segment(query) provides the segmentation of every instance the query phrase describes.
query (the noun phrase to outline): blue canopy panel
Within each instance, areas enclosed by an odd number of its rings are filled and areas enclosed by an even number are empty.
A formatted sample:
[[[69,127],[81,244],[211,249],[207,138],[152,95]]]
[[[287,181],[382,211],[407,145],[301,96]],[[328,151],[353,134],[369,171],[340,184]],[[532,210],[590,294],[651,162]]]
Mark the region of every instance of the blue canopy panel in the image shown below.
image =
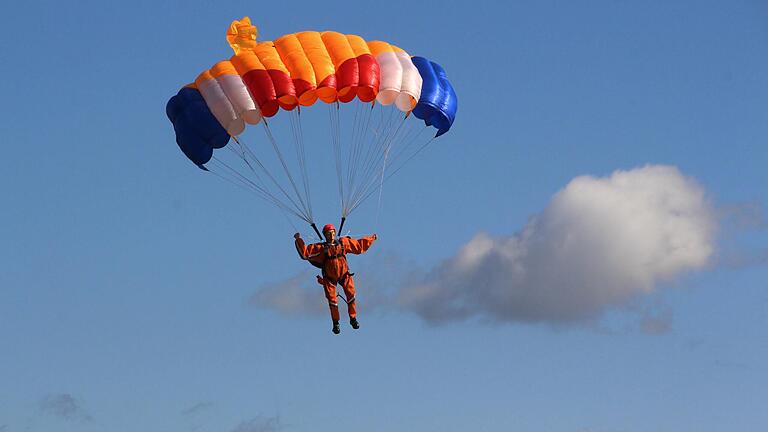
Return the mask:
[[[198,90],[190,87],[184,87],[167,102],[166,113],[173,125],[176,135],[176,142],[184,154],[197,166],[205,170],[204,164],[210,160],[214,149],[222,148],[229,142],[230,136],[213,115]]]
[[[417,68],[423,80],[421,94],[413,113],[418,118],[424,120],[426,125],[435,127],[438,131],[435,136],[439,137],[450,129],[455,119],[458,103],[456,93],[448,80],[444,69],[439,65],[423,57],[416,56],[411,59],[413,63]]]

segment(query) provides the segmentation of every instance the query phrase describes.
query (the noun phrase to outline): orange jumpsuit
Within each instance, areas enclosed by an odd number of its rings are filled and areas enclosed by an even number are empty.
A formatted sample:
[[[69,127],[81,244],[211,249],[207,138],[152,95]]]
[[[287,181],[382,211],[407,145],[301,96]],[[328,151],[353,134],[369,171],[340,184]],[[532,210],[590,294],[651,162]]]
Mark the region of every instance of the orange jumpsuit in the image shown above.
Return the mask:
[[[336,290],[336,285],[341,284],[347,299],[349,318],[356,317],[354,277],[349,272],[346,257],[346,253],[361,254],[367,251],[376,239],[372,235],[358,239],[353,239],[349,237],[342,237],[332,244],[325,242],[306,245],[301,238],[296,239],[295,243],[298,252],[302,259],[309,260],[322,266],[322,277],[318,277],[318,282],[324,287],[325,295],[328,301],[332,318],[335,322],[339,320],[339,315]]]

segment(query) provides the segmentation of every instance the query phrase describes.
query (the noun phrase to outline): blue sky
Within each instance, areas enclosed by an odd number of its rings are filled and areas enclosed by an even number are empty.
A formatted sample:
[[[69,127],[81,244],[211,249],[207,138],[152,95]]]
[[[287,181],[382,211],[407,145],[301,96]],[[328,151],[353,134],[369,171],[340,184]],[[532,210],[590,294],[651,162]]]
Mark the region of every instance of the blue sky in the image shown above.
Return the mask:
[[[398,1],[349,4],[204,2],[124,4],[20,2],[8,5],[0,18],[1,134],[6,156],[0,184],[0,431],[215,431],[438,430],[591,431],[762,430],[768,426],[762,402],[768,398],[768,347],[763,331],[768,323],[766,203],[768,118],[767,5],[763,2],[440,2],[440,7]],[[295,258],[291,227],[276,209],[191,166],[178,149],[164,109],[167,99],[205,68],[231,54],[224,35],[230,21],[249,15],[265,40],[302,29],[331,29],[389,41],[444,65],[460,99],[455,127],[385,186],[378,224],[371,205],[348,223],[353,236],[376,230],[381,237],[369,254],[349,260],[359,272],[358,297],[362,329],[333,336],[318,286],[289,282],[307,266]],[[652,275],[630,267],[631,260],[592,259],[594,250],[583,249],[584,260],[505,261],[504,252],[533,250],[521,240],[526,232],[545,246],[563,230],[596,245],[602,225],[640,231],[637,241],[602,249],[604,258],[648,250],[638,244],[687,239],[713,248],[705,259],[662,253]],[[542,277],[557,299],[542,298],[534,285],[505,281],[510,263],[529,269],[556,262]],[[482,299],[511,292],[529,294],[533,305],[544,304],[537,319]],[[334,179],[321,178],[317,187],[319,223],[336,222]],[[275,307],[281,289],[299,293],[307,314]],[[484,244],[492,249],[471,272],[452,269]],[[560,319],[552,310],[574,311],[559,297],[585,303],[580,319]],[[613,207],[650,215],[642,225]],[[454,299],[467,316],[451,313]],[[591,219],[573,208],[595,211]],[[313,151],[331,148],[323,139]]]

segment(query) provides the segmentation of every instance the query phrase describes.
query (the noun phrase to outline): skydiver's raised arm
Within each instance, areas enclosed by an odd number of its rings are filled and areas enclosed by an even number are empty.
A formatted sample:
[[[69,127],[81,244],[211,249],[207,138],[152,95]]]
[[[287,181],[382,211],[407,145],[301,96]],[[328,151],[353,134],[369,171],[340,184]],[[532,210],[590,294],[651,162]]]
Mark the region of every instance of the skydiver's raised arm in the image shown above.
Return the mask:
[[[323,246],[321,243],[317,243],[306,245],[298,232],[294,236],[296,249],[300,257],[305,260],[309,257],[317,254],[322,252]]]
[[[363,237],[359,239],[354,239],[350,237],[342,237],[340,240],[344,245],[346,252],[354,254],[361,254],[366,252],[377,239],[377,234],[372,235]]]

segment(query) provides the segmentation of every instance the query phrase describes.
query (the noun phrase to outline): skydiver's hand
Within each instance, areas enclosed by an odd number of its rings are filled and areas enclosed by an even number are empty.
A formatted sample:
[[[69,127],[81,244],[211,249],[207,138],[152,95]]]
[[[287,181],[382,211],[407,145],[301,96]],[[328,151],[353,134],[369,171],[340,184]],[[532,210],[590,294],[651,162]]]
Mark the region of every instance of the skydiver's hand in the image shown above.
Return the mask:
[[[293,237],[297,240],[301,238],[301,237],[300,233],[296,232],[298,233],[295,233]]]

